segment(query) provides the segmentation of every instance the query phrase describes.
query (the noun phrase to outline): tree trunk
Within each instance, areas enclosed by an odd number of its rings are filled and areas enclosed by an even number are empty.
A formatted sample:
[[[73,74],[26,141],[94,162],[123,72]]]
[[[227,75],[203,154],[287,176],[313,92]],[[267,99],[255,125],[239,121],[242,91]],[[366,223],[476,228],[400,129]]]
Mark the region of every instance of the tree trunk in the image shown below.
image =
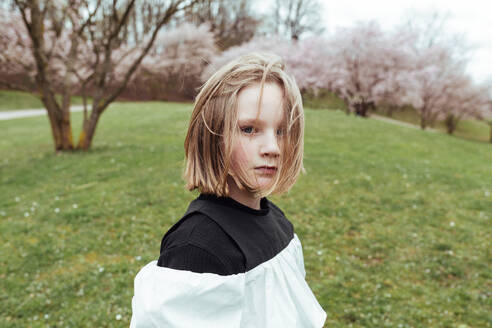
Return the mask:
[[[365,117],[366,119],[370,104],[365,102],[363,102],[355,104],[355,112],[357,116]]]
[[[55,99],[53,94],[47,90],[41,90],[41,99],[48,113],[51,128],[54,142],[55,151],[65,151],[74,149],[73,143],[71,125],[70,118],[69,103],[67,108],[61,110]]]
[[[77,149],[87,151],[91,146],[92,142],[95,132],[98,121],[100,117],[101,113],[93,108],[89,120],[84,121],[82,130],[80,133],[78,142]]]
[[[62,135],[62,149],[60,150],[72,150],[74,149],[73,140],[70,117],[70,111],[69,106],[66,108],[62,109],[61,129]]]
[[[456,127],[456,123],[454,119],[453,115],[447,115],[445,121],[446,129],[448,134],[452,135]]]
[[[58,124],[58,120],[56,116],[55,111],[50,109],[45,105],[50,123],[54,144],[55,150],[55,152],[61,150],[62,148],[62,134],[60,128]]]
[[[420,126],[422,130],[425,130],[427,125],[427,123],[425,118],[422,114],[420,117]]]
[[[386,115],[391,118],[392,118],[394,113],[396,110],[396,106],[392,105],[388,105],[386,112]]]
[[[60,113],[60,115],[55,114],[51,109],[47,109],[54,142],[55,151],[68,151],[74,150],[72,133],[70,119],[70,113]]]
[[[368,106],[369,105],[364,102],[360,104],[360,116],[365,117],[367,117]]]
[[[359,103],[355,103],[353,106],[355,115],[358,116],[360,115],[360,105]]]

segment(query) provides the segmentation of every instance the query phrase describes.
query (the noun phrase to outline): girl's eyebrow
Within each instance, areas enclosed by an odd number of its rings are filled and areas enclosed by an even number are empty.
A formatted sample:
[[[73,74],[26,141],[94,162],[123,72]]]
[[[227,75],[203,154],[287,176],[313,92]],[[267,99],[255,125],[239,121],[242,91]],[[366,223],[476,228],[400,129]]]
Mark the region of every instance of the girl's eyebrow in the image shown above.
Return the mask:
[[[242,125],[249,124],[251,124],[256,125],[254,124],[262,125],[266,123],[266,122],[260,119],[251,118],[248,118],[244,119],[240,119],[239,118],[238,123]],[[280,121],[278,125],[282,125],[282,123]]]
[[[261,120],[250,118],[248,119],[238,119],[239,123],[244,124],[254,124],[261,123]]]

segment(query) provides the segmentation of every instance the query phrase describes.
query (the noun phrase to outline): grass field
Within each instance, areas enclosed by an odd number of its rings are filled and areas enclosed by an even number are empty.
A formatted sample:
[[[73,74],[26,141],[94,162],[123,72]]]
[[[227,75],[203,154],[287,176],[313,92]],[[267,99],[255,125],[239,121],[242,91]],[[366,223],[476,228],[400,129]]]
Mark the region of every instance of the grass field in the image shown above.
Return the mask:
[[[270,197],[288,216],[303,244],[308,283],[328,315],[325,327],[492,327],[492,232],[492,145],[345,115],[338,111],[306,110],[305,173],[288,194]],[[47,117],[38,117],[0,122],[0,269],[0,327],[129,327],[134,276],[142,266],[158,257],[161,238],[170,226],[179,219],[196,194],[185,191],[180,177],[183,157],[183,143],[191,105],[168,103],[115,103],[102,117],[91,152],[54,155]],[[80,131],[81,113],[74,113],[75,136]]]

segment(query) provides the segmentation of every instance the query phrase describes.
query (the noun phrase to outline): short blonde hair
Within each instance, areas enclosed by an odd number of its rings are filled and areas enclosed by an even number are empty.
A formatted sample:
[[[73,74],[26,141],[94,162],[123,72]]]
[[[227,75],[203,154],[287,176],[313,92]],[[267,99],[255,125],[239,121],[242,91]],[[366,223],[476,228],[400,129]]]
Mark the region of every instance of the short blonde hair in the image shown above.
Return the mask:
[[[207,80],[196,98],[184,146],[186,158],[185,170],[183,176],[188,190],[198,189],[201,193],[212,194],[219,196],[229,196],[229,190],[227,179],[230,174],[232,149],[239,130],[237,114],[238,100],[238,94],[243,88],[259,83],[260,87],[259,103],[260,105],[265,82],[277,83],[283,91],[284,97],[283,101],[284,113],[282,128],[285,132],[282,137],[278,167],[275,177],[269,187],[263,190],[256,189],[247,182],[244,176],[233,177],[240,189],[245,188],[255,193],[258,198],[271,194],[287,192],[296,181],[303,168],[303,156],[304,118],[301,95],[295,80],[284,71],[284,65],[280,57],[272,54],[260,53],[251,53],[240,57],[230,62],[221,68]]]

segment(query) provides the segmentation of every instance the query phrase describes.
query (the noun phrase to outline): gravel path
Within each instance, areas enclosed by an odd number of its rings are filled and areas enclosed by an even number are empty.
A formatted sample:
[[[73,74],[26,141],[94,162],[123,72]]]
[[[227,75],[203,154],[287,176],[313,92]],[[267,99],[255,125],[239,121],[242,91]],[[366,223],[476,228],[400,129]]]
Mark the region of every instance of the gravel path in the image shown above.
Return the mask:
[[[21,118],[30,117],[35,116],[46,115],[46,109],[42,108],[44,109],[28,109],[20,110],[4,111],[0,111],[0,120],[7,120]],[[82,111],[84,106],[80,105],[76,105],[78,106],[71,106],[70,111],[73,112],[78,111]]]
[[[389,123],[390,123],[406,127],[417,129],[421,129],[419,125],[415,125],[410,123],[404,122],[390,118],[373,114],[371,114],[370,117],[371,118]],[[436,130],[432,128],[426,128],[426,131],[436,132]]]

